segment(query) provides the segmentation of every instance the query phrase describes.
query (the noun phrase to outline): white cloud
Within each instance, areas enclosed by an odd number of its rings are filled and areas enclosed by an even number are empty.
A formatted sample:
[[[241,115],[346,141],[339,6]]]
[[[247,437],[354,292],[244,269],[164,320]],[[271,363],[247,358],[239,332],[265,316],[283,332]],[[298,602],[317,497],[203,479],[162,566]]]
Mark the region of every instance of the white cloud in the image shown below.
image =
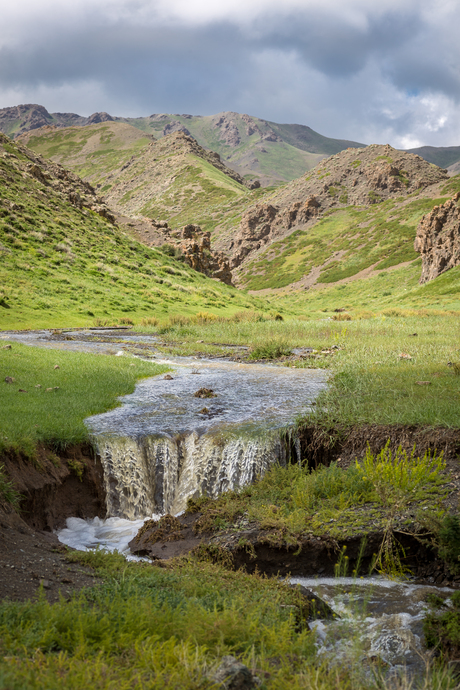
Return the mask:
[[[190,112],[207,115],[224,110],[238,110],[276,121],[304,123],[328,136],[407,147],[407,142],[440,145],[460,144],[460,46],[457,28],[460,22],[460,4],[455,0],[380,0],[378,4],[363,0],[242,0],[100,0],[73,0],[72,4],[58,0],[17,0],[2,7],[2,22],[0,26],[0,107],[26,102],[40,102],[51,111],[74,111],[85,115],[100,109],[116,115],[145,115],[154,112]]]

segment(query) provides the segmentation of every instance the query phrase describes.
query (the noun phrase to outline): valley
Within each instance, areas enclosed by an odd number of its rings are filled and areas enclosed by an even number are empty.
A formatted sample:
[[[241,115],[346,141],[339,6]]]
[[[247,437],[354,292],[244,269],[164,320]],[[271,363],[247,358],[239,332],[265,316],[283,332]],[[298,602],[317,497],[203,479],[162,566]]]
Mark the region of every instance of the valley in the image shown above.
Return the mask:
[[[455,174],[455,152],[449,151],[450,173],[417,154],[321,137],[307,127],[282,125],[235,113],[204,117],[158,115],[134,120],[100,113],[90,119],[23,106],[0,111],[0,124],[9,135],[0,135],[0,514],[3,551],[0,560],[2,663],[0,678],[9,687],[73,687],[223,688],[218,670],[230,654],[244,664],[248,687],[312,687],[321,676],[324,689],[390,687],[391,674],[412,644],[424,656],[427,650],[409,629],[391,628],[388,644],[402,645],[394,656],[363,642],[340,668],[316,651],[313,629],[333,613],[309,591],[287,586],[285,576],[352,576],[346,587],[372,572],[388,578],[416,578],[423,603],[445,594],[456,622],[459,548],[460,361],[458,315],[460,308],[460,176]],[[448,635],[443,644],[444,666],[427,670],[427,683],[441,672],[446,689],[454,684]],[[428,647],[444,619],[441,603],[425,632]],[[149,561],[127,562],[122,554],[91,548],[109,543]],[[67,521],[68,543],[90,550],[67,550],[56,536]],[[361,666],[377,668],[376,683]]]

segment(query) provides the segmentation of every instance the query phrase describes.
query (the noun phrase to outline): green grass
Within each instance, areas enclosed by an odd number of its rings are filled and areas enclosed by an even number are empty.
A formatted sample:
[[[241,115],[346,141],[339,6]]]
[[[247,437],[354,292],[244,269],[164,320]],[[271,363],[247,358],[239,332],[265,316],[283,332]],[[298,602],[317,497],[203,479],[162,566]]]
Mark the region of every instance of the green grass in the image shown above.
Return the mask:
[[[361,271],[374,266],[376,270],[386,269],[404,262],[417,260],[418,256],[413,247],[417,225],[422,216],[434,206],[446,200],[447,196],[439,199],[414,199],[408,203],[389,200],[370,208],[357,208],[351,207],[328,214],[311,228],[297,230],[285,238],[271,244],[269,248],[244,268],[241,279],[245,287],[252,290],[271,288],[283,288],[309,274],[313,268],[322,268],[317,283],[333,283],[354,276]]]
[[[12,343],[12,349],[0,349],[0,378],[1,394],[0,417],[0,451],[11,448],[33,454],[36,444],[41,442],[57,449],[88,440],[88,431],[83,421],[86,417],[103,412],[119,405],[117,397],[133,392],[136,380],[165,372],[168,368],[133,358],[68,352],[33,347]],[[5,377],[15,378],[14,383],[5,383]],[[23,394],[19,389],[27,391]]]
[[[15,159],[0,158],[0,181],[2,191],[0,201],[0,329],[92,325],[95,319],[112,324],[126,317],[138,324],[145,317],[165,319],[172,314],[193,314],[207,307],[219,314],[228,314],[257,305],[268,309],[267,304],[220,282],[209,279],[161,252],[141,244],[93,212],[70,205],[63,194],[29,176],[25,179],[21,166]],[[6,145],[16,151],[15,144],[11,142]]]
[[[293,688],[302,688],[304,675],[315,672],[313,637],[307,629],[297,630],[290,606],[298,601],[296,594],[275,580],[224,571],[212,565],[186,562],[173,571],[142,564],[128,564],[118,555],[76,554],[76,560],[97,564],[105,583],[69,600],[50,605],[43,600],[21,604],[8,602],[0,603],[0,631],[1,643],[0,684],[13,690],[45,687],[50,689],[83,687],[127,690],[132,688],[210,690],[215,687],[212,677],[222,657],[227,654],[235,654],[252,668],[269,675],[269,687],[280,687],[288,680]]]
[[[334,320],[332,316],[340,316],[331,312],[303,320],[291,318],[280,321],[274,316],[267,318],[262,313],[244,314],[232,318],[198,323],[191,321],[180,324],[171,324],[163,329],[163,340],[180,344],[189,352],[220,343],[225,344],[246,345],[253,349],[269,347],[282,341],[284,348],[309,347],[316,349],[315,356],[300,360],[305,366],[328,366],[331,370],[330,386],[319,396],[313,420],[322,424],[426,424],[431,426],[460,427],[460,379],[446,363],[460,361],[459,326],[457,313],[388,308],[377,314],[370,312],[357,312],[351,321]],[[197,345],[197,340],[204,340],[203,344]],[[419,386],[420,381],[430,383]]]
[[[440,515],[444,512],[441,505],[448,479],[442,472],[446,466],[441,457],[425,458],[408,457],[399,451],[393,459],[387,447],[376,458],[369,451],[364,461],[345,470],[334,463],[328,467],[321,466],[314,471],[296,464],[285,467],[273,466],[259,481],[236,492],[227,493],[214,500],[205,497],[189,502],[191,512],[199,512],[198,529],[202,531],[238,530],[239,518],[243,517],[258,529],[272,531],[268,538],[275,545],[300,545],[302,537],[317,536],[328,536],[338,540],[365,536],[370,531],[385,531],[391,517],[391,529],[398,525],[409,530],[413,528],[415,512],[421,507],[427,506]]]
[[[213,690],[217,687],[212,678],[224,655],[232,654],[241,660],[262,681],[261,690],[281,690],[289,686],[293,690],[364,690],[390,687],[383,679],[367,677],[360,662],[348,665],[318,658],[314,645],[314,636],[305,625],[297,623],[295,612],[301,603],[298,594],[277,580],[225,570],[221,567],[193,560],[177,562],[174,569],[161,569],[148,564],[127,563],[118,554],[89,553],[72,554],[72,560],[95,567],[102,580],[100,585],[87,590],[67,601],[63,598],[58,603],[48,604],[44,598],[23,603],[4,601],[0,602],[0,685],[11,690],[78,688],[130,690],[134,688],[154,690]],[[447,690],[455,686],[449,673],[430,670],[426,680],[431,690]],[[356,661],[364,656],[357,645]],[[403,680],[401,688],[409,688],[409,682]]]

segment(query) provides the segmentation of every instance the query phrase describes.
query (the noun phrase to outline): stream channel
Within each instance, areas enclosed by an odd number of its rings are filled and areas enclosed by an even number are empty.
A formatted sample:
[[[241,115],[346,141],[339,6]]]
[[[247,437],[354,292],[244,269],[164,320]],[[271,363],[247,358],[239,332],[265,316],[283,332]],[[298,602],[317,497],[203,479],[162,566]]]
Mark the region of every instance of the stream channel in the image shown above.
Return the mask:
[[[107,497],[107,520],[68,518],[66,527],[57,534],[61,542],[76,549],[103,548],[120,551],[130,558],[128,544],[148,517],[160,517],[164,513],[180,514],[185,508],[187,499],[204,493],[214,497],[227,490],[237,488],[253,481],[275,463],[285,464],[287,451],[282,431],[294,424],[296,416],[307,411],[317,395],[325,387],[328,373],[323,370],[296,369],[265,364],[248,364],[219,359],[184,357],[167,358],[155,348],[156,337],[90,330],[62,332],[56,340],[50,331],[2,333],[0,337],[35,346],[125,356],[137,356],[172,366],[170,377],[156,376],[137,383],[134,393],[121,398],[121,406],[86,420],[102,459]],[[431,591],[446,597],[454,590],[377,578],[319,578],[293,578],[291,582],[302,584],[327,601],[339,617],[336,621],[315,621],[318,651],[338,660],[356,659],[356,644],[369,669],[376,658],[393,672],[404,669],[410,672],[423,670],[422,626],[426,595]],[[193,395],[201,388],[211,389],[217,397],[201,398]]]

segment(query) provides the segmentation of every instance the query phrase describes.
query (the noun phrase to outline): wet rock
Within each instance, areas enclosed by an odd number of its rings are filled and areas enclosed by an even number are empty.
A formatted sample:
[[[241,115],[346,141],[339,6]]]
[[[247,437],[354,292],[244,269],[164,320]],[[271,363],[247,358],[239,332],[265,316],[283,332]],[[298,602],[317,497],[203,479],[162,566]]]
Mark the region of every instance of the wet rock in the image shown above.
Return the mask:
[[[221,662],[214,676],[213,680],[224,690],[253,690],[261,685],[260,680],[253,675],[247,666],[238,661],[235,657],[229,655],[223,657]]]
[[[304,621],[320,619],[324,619],[329,620],[339,618],[334,612],[328,604],[310,590],[299,584],[291,584],[288,586],[298,592],[301,596],[300,604],[296,607],[300,621],[304,620]]]
[[[213,389],[204,388],[200,388],[199,390],[194,393],[194,397],[201,398],[210,398],[217,397],[217,394],[214,393]]]

